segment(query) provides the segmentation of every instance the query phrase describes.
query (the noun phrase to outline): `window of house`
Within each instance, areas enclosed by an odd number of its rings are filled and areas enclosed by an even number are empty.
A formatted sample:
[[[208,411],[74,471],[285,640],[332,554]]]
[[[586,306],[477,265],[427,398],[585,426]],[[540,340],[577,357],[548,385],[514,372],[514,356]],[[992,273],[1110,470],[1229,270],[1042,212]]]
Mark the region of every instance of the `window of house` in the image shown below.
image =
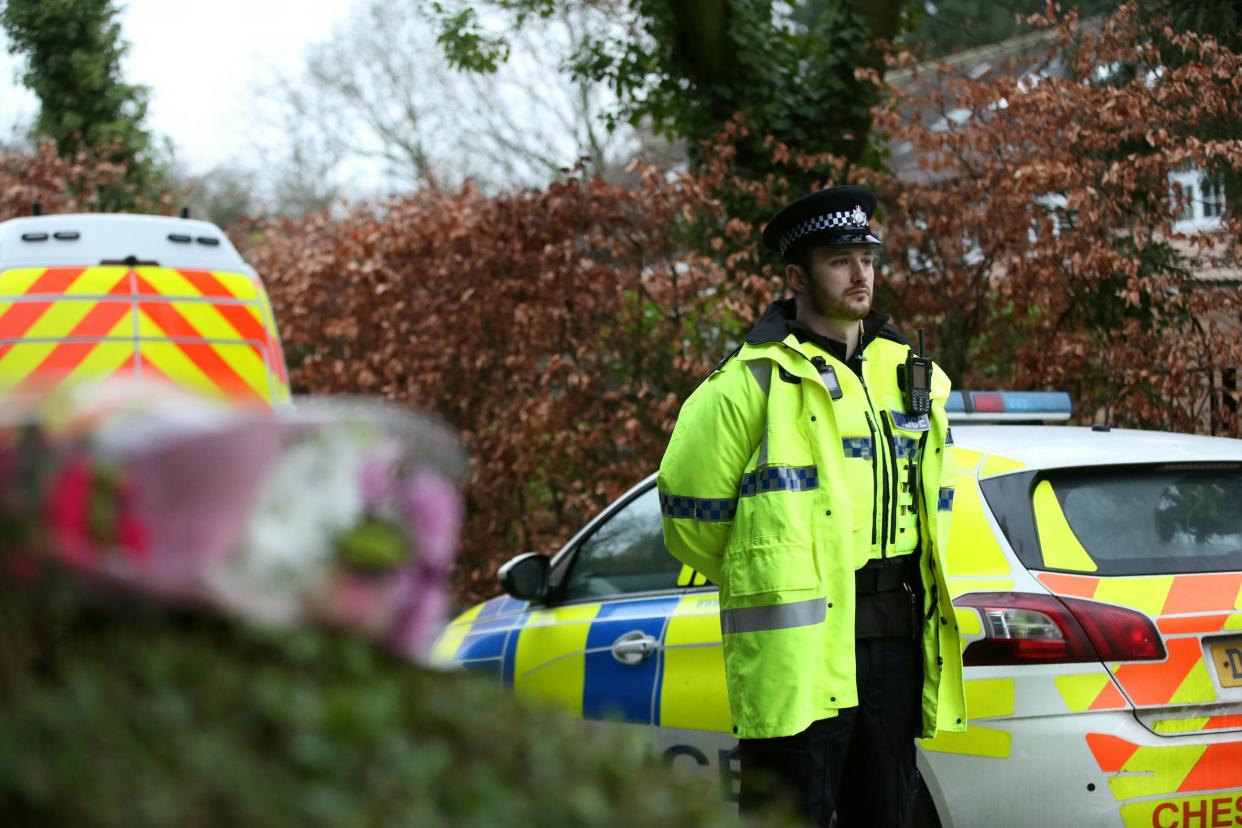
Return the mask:
[[[1171,194],[1179,210],[1178,216],[1174,223],[1174,231],[1191,232],[1218,227],[1225,210],[1225,197],[1223,179],[1217,176],[1209,177],[1198,170],[1186,170],[1171,175]]]
[[[1225,200],[1224,185],[1223,179],[1218,176],[1210,179],[1205,179],[1202,185],[1202,195],[1203,215],[1207,218],[1218,218],[1224,215]]]

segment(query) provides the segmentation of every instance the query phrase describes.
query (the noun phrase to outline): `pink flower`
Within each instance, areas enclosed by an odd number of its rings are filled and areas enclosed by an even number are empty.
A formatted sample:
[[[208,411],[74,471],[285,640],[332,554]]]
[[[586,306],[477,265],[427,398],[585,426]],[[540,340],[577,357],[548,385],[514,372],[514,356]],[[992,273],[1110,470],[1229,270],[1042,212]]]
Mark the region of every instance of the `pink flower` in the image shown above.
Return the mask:
[[[461,522],[462,506],[461,497],[454,486],[435,473],[423,471],[403,483],[400,504],[416,547],[419,551],[421,564],[436,573],[447,573],[455,557],[457,540]]]
[[[401,573],[405,579],[403,592],[404,601],[391,627],[387,642],[390,647],[404,658],[415,661],[425,661],[429,646],[446,621],[450,605],[444,578],[419,567]]]
[[[122,551],[131,559],[138,562],[146,561],[150,557],[147,528],[140,518],[130,511],[121,515],[118,519],[116,527],[116,540]]]
[[[92,568],[96,562],[96,551],[90,537],[90,507],[93,478],[92,471],[85,458],[76,456],[69,459],[63,466],[52,484],[44,511],[44,518],[52,539],[53,551],[58,554],[70,565],[85,568]]]
[[[354,628],[373,636],[381,636],[392,619],[394,583],[391,575],[383,577],[369,577],[340,572],[335,575],[331,584],[320,600],[320,612],[330,623]]]
[[[370,509],[390,501],[394,484],[393,464],[396,458],[391,456],[392,452],[370,456],[363,464],[359,476],[359,483],[363,504]]]

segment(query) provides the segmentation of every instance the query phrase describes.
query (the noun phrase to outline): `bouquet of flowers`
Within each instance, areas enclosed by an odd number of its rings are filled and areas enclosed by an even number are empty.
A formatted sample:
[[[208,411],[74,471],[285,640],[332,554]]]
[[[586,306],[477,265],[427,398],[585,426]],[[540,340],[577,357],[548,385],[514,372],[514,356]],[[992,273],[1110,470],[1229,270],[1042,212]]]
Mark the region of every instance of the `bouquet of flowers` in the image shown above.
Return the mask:
[[[166,386],[110,383],[98,386],[69,386],[40,396],[8,396],[0,401],[0,576],[27,582],[56,574],[165,601],[206,605],[249,620],[278,624],[321,622],[350,627],[386,644],[404,657],[419,662],[449,609],[446,585],[460,524],[461,504],[455,481],[465,466],[453,436],[430,420],[378,401],[342,399],[311,400],[274,413],[247,410],[186,395]]]

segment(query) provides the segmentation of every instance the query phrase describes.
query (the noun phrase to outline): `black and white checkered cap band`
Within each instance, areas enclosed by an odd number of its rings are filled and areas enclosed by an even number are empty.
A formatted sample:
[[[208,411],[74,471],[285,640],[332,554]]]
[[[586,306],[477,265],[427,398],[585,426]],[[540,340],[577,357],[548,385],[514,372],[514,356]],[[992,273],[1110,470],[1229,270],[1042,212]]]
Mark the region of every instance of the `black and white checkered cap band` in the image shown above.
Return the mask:
[[[807,219],[796,225],[782,235],[779,241],[779,247],[781,255],[785,254],[792,245],[806,236],[826,229],[843,228],[869,231],[869,225],[865,214],[858,208],[852,210],[829,213]]]

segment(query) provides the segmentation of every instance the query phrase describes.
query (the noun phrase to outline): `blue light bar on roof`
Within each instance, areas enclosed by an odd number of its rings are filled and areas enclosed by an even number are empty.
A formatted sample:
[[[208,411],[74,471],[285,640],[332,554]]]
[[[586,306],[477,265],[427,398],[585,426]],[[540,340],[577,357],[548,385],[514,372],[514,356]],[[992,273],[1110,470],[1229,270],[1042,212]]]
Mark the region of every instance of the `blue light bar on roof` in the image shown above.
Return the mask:
[[[1068,420],[1072,413],[1072,404],[1068,392],[1058,391],[952,391],[946,403],[946,410],[953,422],[982,422],[1031,421],[1052,422]]]

